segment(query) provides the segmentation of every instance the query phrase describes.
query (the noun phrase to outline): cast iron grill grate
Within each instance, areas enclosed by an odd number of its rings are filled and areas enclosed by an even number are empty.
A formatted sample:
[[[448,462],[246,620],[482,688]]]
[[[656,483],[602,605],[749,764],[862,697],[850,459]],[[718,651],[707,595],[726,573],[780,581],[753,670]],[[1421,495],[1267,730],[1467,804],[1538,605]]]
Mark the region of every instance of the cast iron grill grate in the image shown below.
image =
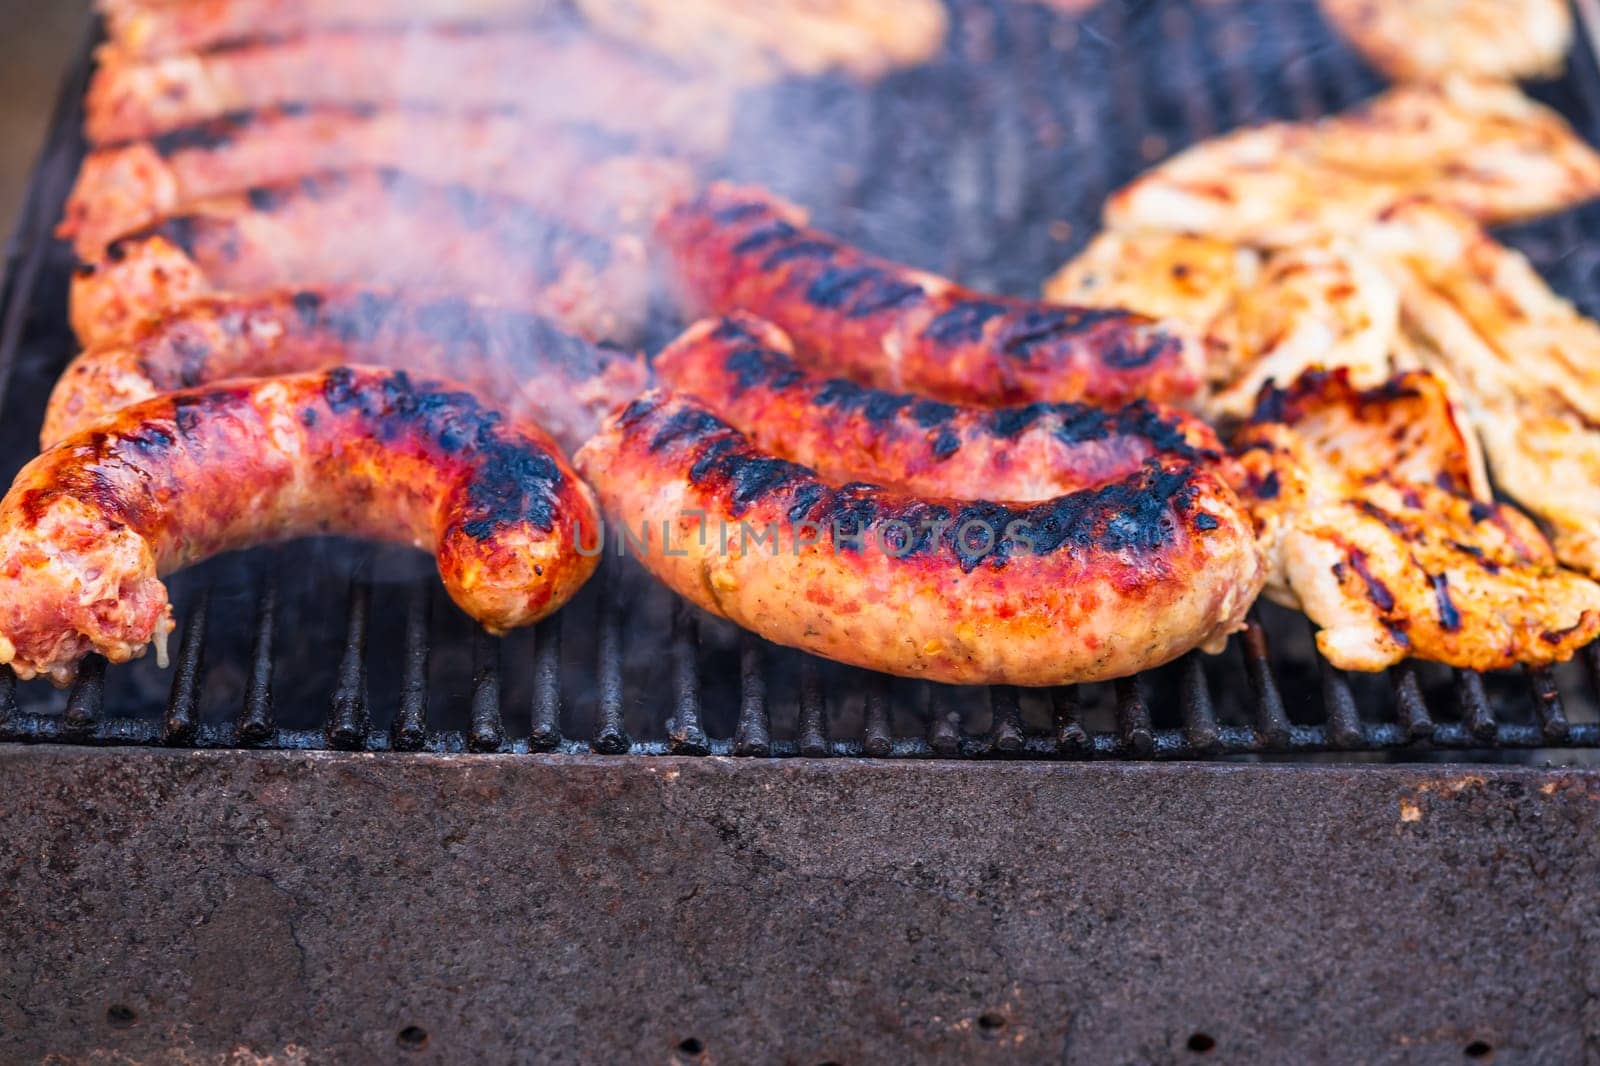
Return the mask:
[[[485,635],[445,601],[425,560],[400,550],[324,540],[240,553],[179,574],[171,583],[179,623],[170,672],[145,661],[110,670],[95,657],[64,695],[0,669],[0,740],[283,749],[916,757],[1150,758],[1376,752],[1412,759],[1436,753],[1599,748],[1600,646],[1559,669],[1485,675],[1408,662],[1379,677],[1346,675],[1319,659],[1303,617],[1263,604],[1223,656],[1193,655],[1134,679],[1047,691],[957,689],[871,675],[775,647],[683,605],[627,559],[608,557],[596,580],[556,618],[500,641]],[[1246,121],[1307,117],[1346,107],[1382,84],[1321,22],[1310,0],[1106,2],[1079,23],[1027,4],[960,0],[944,57],[866,91],[825,80],[790,84],[745,102],[727,170],[805,201],[820,222],[877,250],[1002,291],[1024,293],[1087,241],[1106,192],[1174,149]],[[69,76],[8,257],[0,311],[0,475],[7,480],[32,452],[47,390],[75,348],[64,319],[70,253],[49,235],[84,148],[77,133],[90,61],[86,50]],[[1595,314],[1600,242],[1585,239],[1582,211],[1507,233],[1560,290]],[[1600,141],[1600,72],[1590,51],[1578,51],[1564,80],[1533,87],[1589,137]]]

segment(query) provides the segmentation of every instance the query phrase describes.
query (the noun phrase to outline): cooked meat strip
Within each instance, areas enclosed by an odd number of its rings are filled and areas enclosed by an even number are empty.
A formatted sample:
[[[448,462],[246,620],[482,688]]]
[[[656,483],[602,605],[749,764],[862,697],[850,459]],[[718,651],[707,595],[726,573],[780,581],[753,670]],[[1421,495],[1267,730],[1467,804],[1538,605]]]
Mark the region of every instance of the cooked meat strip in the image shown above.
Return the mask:
[[[1567,0],[1349,0],[1318,0],[1325,16],[1373,65],[1399,81],[1435,81],[1454,74],[1506,79],[1552,76],[1560,73],[1572,44],[1573,24]]]
[[[136,58],[152,58],[182,52],[204,51],[219,46],[258,39],[297,35],[324,29],[377,29],[428,23],[465,24],[502,24],[526,20],[555,8],[558,0],[180,0],[97,0],[96,6],[105,16],[109,40],[118,53]]]
[[[839,70],[870,79],[897,68],[915,66],[933,57],[944,43],[948,19],[940,0],[766,0],[757,6],[742,0],[576,0],[576,5],[593,27],[629,43],[644,46],[671,58],[687,69],[713,63],[744,79],[761,80],[789,73],[808,76]]]
[[[642,319],[650,285],[641,242],[633,238],[603,239],[553,220],[512,198],[419,181],[390,170],[353,170],[255,187],[241,194],[205,202],[111,243],[99,263],[81,269],[72,284],[72,325],[85,345],[109,338],[133,322],[198,295],[253,292],[290,286],[373,285],[474,296],[549,316],[571,331],[598,338],[628,337]]]
[[[1138,397],[1163,402],[1183,399],[1199,388],[1202,357],[1199,340],[1170,324],[1124,311],[1063,306],[981,294],[930,274],[870,256],[836,238],[806,227],[803,211],[758,189],[718,182],[699,196],[672,209],[657,228],[680,299],[692,315],[747,310],[775,323],[792,337],[802,360],[815,368],[879,387],[919,392],[936,399],[987,404],[1066,400],[1118,406]]]
[[[182,54],[143,62],[106,55],[94,76],[87,98],[86,136],[96,145],[147,138],[230,113],[286,105],[366,105],[425,104],[467,108],[512,108],[543,123],[584,122],[627,133],[669,136],[685,151],[715,153],[726,144],[733,114],[728,87],[703,76],[688,76],[577,31],[540,29],[473,33],[426,31],[387,33],[331,32],[203,54]]]
[[[655,358],[654,367],[662,382],[696,399],[748,437],[755,447],[816,470],[824,480],[839,483],[865,478],[911,494],[1024,501],[1044,499],[1125,478],[1155,456],[1216,463],[1223,452],[1213,432],[1196,418],[1140,401],[1114,411],[1078,404],[1046,404],[996,408],[940,403],[909,394],[887,392],[808,372],[794,361],[789,340],[777,327],[744,313],[696,323]]]
[[[644,390],[650,373],[637,355],[578,339],[537,316],[454,297],[410,300],[380,289],[286,289],[248,296],[204,296],[161,312],[113,339],[86,350],[68,366],[54,388],[45,416],[40,443],[45,448],[102,420],[116,410],[165,392],[236,378],[320,370],[351,363],[386,366],[458,382],[515,419],[536,421],[570,454],[598,428],[600,418]]]
[[[22,469],[0,505],[0,660],[26,679],[42,674],[63,685],[91,650],[119,663],[140,654],[153,639],[160,650],[174,623],[161,576],[223,551],[306,535],[336,533],[415,545],[434,554],[447,591],[463,610],[494,632],[531,624],[560,607],[591,574],[598,560],[575,550],[582,532],[599,528],[591,496],[549,439],[532,423],[514,424],[452,387],[386,369],[341,368],[309,374],[249,380],[174,392],[133,405],[49,449]]]
[[[1561,569],[1536,525],[1509,506],[1486,502],[1444,385],[1425,372],[1407,372],[1376,389],[1360,390],[1342,370],[1308,373],[1284,389],[1270,388],[1233,444],[1245,475],[1236,487],[1256,519],[1269,562],[1268,597],[1303,610],[1319,627],[1317,646],[1335,667],[1376,671],[1410,656],[1477,670],[1564,661],[1600,633],[1600,587],[1577,573]]]
[[[662,205],[687,192],[694,178],[691,164],[642,148],[637,140],[575,125],[541,125],[507,112],[460,113],[417,107],[268,109],[213,119],[146,140],[94,150],[83,161],[57,234],[72,239],[80,259],[96,259],[109,241],[201,201],[324,171],[364,167],[395,168],[429,181],[462,185],[523,199],[544,211],[600,233],[635,228],[656,217]]]
[[[1364,388],[1380,385],[1395,371],[1393,352],[1398,327],[1399,293],[1380,264],[1345,240],[1332,240],[1264,253],[1221,239],[1155,232],[1128,234],[1108,230],[1046,283],[1046,295],[1068,302],[1096,305],[1109,304],[1184,321],[1207,338],[1207,375],[1214,388],[1200,406],[1215,419],[1241,419],[1251,414],[1261,387],[1271,381],[1286,385],[1311,367],[1347,367],[1353,383]]]
[[[1033,504],[1002,504],[900,494],[864,482],[832,487],[807,468],[765,453],[693,400],[654,390],[622,409],[574,459],[596,489],[608,515],[644,544],[633,549],[648,569],[682,596],[771,640],[861,667],[947,683],[1049,685],[1120,677],[1171,660],[1197,645],[1215,649],[1238,627],[1262,579],[1259,549],[1231,491],[1211,472],[1179,458],[1151,459],[1123,480]]]
[[[1498,243],[1471,220],[1438,205],[1416,202],[1395,207],[1367,232],[1366,243],[1390,265],[1400,283],[1404,312],[1426,365],[1450,372],[1460,382],[1466,410],[1485,446],[1498,485],[1549,525],[1560,561],[1600,578],[1600,327],[1552,291],[1523,255]]]
[[[1142,175],[1111,197],[1106,208],[1106,223],[1114,229],[1192,232],[1259,246],[1288,247],[1331,236],[1352,236],[1384,208],[1419,194],[1452,204],[1485,222],[1505,222],[1558,210],[1600,195],[1600,158],[1559,115],[1506,84],[1452,78],[1436,85],[1407,85],[1388,91],[1349,112],[1310,123],[1281,122],[1242,129],[1195,145]]]

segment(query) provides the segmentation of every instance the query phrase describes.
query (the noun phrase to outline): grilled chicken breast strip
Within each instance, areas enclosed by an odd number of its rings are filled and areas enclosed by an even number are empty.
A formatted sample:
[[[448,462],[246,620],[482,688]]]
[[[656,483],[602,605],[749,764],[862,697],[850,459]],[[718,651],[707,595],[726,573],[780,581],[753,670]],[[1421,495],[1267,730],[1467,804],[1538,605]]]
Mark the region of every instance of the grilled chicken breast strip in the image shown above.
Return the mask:
[[[1480,499],[1466,438],[1443,384],[1425,372],[1402,373],[1378,389],[1358,390],[1341,371],[1308,373],[1284,389],[1267,389],[1255,415],[1233,441],[1244,475],[1237,488],[1256,519],[1269,562],[1268,596],[1303,611],[1318,625],[1317,646],[1334,666],[1355,670],[1380,670],[1409,656],[1476,670],[1564,661],[1600,633],[1600,585],[1560,567],[1538,527],[1513,508]]]
[[[1215,474],[1181,458],[1152,459],[1124,479],[1034,504],[1003,504],[901,494],[865,483],[830,486],[808,468],[777,458],[689,399],[654,390],[622,409],[578,454],[574,462],[595,487],[608,515],[640,537],[642,564],[680,595],[771,640],[864,668],[948,683],[1050,685],[1123,676],[1170,660],[1195,646],[1217,648],[1239,625],[1260,583],[1260,552],[1226,485]]]
[[[537,426],[510,423],[465,393],[397,371],[341,368],[311,374],[243,381],[175,392],[133,405],[49,449],[22,469],[0,508],[0,659],[25,679],[42,675],[64,685],[91,650],[119,663],[140,654],[151,640],[161,645],[174,623],[161,576],[220,552],[304,535],[336,533],[411,544],[434,553],[446,589],[461,608],[494,632],[530,624],[558,609],[585,581],[599,561],[575,550],[581,530],[599,528],[590,493]]]
[[[1284,386],[1312,367],[1345,367],[1355,386],[1378,387],[1396,371],[1394,353],[1399,324],[1399,293],[1380,262],[1348,241],[1335,239],[1266,253],[1215,238],[1156,232],[1131,234],[1107,230],[1044,284],[1046,297],[1070,303],[1119,306],[1184,322],[1207,338],[1207,378],[1213,387],[1200,405],[1213,419],[1236,420],[1250,416],[1261,388],[1271,381]]]
[[[1440,83],[1397,87],[1346,113],[1307,123],[1280,122],[1237,130],[1186,149],[1134,180],[1109,199],[1104,217],[1109,228],[1130,231],[1171,231],[1204,235],[1257,246],[1290,247],[1332,236],[1351,236],[1386,207],[1418,195],[1449,203],[1487,223],[1512,221],[1562,209],[1600,195],[1600,156],[1556,113],[1507,84],[1452,77]]]
[[[462,113],[415,107],[270,109],[209,120],[146,140],[93,150],[83,161],[57,234],[73,240],[79,258],[92,262],[111,240],[202,201],[325,171],[367,167],[398,169],[428,181],[463,185],[524,200],[545,212],[601,234],[634,229],[655,218],[662,206],[692,189],[693,171],[690,163],[645,149],[636,140],[574,125],[540,125],[523,116],[502,112]]]
[[[76,357],[57,381],[45,413],[40,445],[46,448],[101,421],[119,409],[166,392],[236,378],[320,370],[353,363],[402,369],[459,383],[516,420],[537,422],[570,454],[597,429],[601,418],[646,389],[650,372],[638,356],[571,336],[541,317],[457,298],[409,300],[380,289],[286,289],[249,296],[206,296],[172,307]]]
[[[1198,390],[1203,356],[1198,339],[1178,326],[1126,311],[1069,307],[980,294],[937,276],[867,255],[839,239],[806,227],[804,211],[759,189],[717,182],[701,195],[672,209],[656,229],[683,308],[693,315],[747,310],[771,321],[789,334],[806,364],[877,387],[915,391],[936,399],[991,404],[1078,400],[1115,406],[1140,397],[1162,402],[1181,400]]]
[[[710,63],[722,66],[738,77],[758,81],[786,74],[814,76],[838,69],[867,79],[927,61],[939,50],[945,38],[948,19],[940,0],[768,0],[756,6],[741,0],[576,0],[576,6],[593,27],[628,43],[645,46],[690,69]]]
[[[1390,211],[1366,233],[1367,245],[1391,267],[1400,285],[1405,312],[1425,363],[1451,373],[1461,384],[1465,407],[1484,444],[1496,481],[1504,490],[1550,526],[1557,556],[1565,563],[1600,578],[1600,429],[1600,326],[1553,292],[1523,255],[1500,244],[1469,219],[1437,205],[1415,201]]]
[[[80,269],[71,286],[72,325],[86,346],[102,341],[157,311],[202,295],[251,293],[288,286],[381,285],[409,290],[480,297],[550,317],[567,329],[595,338],[627,337],[641,323],[651,284],[640,240],[629,238],[604,239],[552,219],[511,198],[418,181],[395,171],[357,169],[253,188],[239,195],[204,202],[112,243],[97,264]]]
[[[1573,40],[1573,22],[1567,0],[1381,0],[1319,0],[1324,15],[1373,65],[1399,81],[1435,81],[1457,73],[1501,80],[1550,76],[1560,73]]]

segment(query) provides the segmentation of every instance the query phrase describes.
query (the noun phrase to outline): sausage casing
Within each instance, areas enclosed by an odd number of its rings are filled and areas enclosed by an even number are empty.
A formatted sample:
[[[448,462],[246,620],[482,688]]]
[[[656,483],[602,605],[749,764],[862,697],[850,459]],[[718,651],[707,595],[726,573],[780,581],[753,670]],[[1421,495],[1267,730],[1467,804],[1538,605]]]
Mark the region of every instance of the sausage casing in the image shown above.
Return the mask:
[[[170,393],[130,407],[45,452],[23,468],[0,505],[0,655],[23,679],[42,674],[64,684],[90,650],[123,662],[172,629],[170,604],[159,576],[223,551],[305,535],[332,533],[407,543],[433,552],[446,590],[462,609],[494,632],[533,623],[558,608],[585,582],[598,561],[574,550],[581,530],[597,521],[591,494],[538,427],[514,424],[453,387],[373,368],[340,368],[318,373],[248,380]]]
[[[1261,553],[1232,493],[1211,471],[1177,458],[1151,459],[1123,480],[1034,504],[1016,505],[905,495],[862,483],[831,487],[809,469],[766,453],[696,402],[657,389],[619,411],[574,460],[619,528],[620,543],[668,586],[697,604],[776,642],[866,668],[949,683],[1047,685],[1120,677],[1170,660],[1199,644],[1214,648],[1238,626],[1264,578]]]
[[[938,402],[811,373],[792,359],[789,339],[773,325],[746,313],[695,323],[655,358],[654,367],[663,383],[694,397],[749,437],[756,447],[813,468],[826,480],[839,483],[866,477],[913,494],[1020,501],[1044,499],[1126,477],[1155,455],[1215,463],[1226,461],[1213,431],[1198,419],[1139,400],[1115,411],[1082,404],[1037,403],[1018,407],[981,407]]]
[[[235,378],[302,372],[353,363],[394,367],[457,382],[515,418],[535,421],[569,453],[596,431],[601,417],[645,389],[649,372],[638,356],[566,334],[544,318],[456,297],[409,300],[381,289],[285,289],[256,295],[200,297],[145,320],[111,341],[89,348],[68,366],[53,389],[40,436],[44,448],[122,408],[164,392]]]
[[[745,310],[770,320],[791,336],[802,359],[817,369],[883,388],[917,392],[936,399],[992,405],[1065,400],[1117,406],[1140,397],[1167,403],[1191,397],[1201,385],[1202,344],[1182,327],[1119,309],[1071,307],[981,294],[931,274],[869,256],[834,237],[806,227],[804,212],[758,189],[716,182],[699,196],[673,206],[656,226],[678,297],[692,315]]]
[[[640,241],[631,238],[605,239],[555,220],[512,198],[419,181],[394,170],[364,169],[329,173],[250,189],[242,194],[205,202],[110,244],[102,260],[77,272],[71,291],[72,325],[85,345],[104,339],[142,318],[200,294],[225,292],[243,293],[287,286],[354,285],[392,286],[416,292],[469,295],[548,315],[572,331],[595,337],[626,336],[642,319],[650,285]]]

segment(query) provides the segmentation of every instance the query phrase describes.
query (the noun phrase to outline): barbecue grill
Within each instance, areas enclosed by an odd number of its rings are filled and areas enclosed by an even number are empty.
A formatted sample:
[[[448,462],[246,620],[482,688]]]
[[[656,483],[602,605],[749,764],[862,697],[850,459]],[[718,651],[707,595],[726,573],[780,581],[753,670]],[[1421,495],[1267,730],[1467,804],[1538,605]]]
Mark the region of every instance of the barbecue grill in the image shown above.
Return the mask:
[[[1600,742],[1600,646],[1558,669],[1485,675],[1408,662],[1381,676],[1345,675],[1318,658],[1305,619],[1264,603],[1222,656],[1193,655],[1134,679],[1053,691],[954,689],[867,674],[772,646],[679,603],[626,558],[610,557],[580,598],[535,630],[495,640],[459,615],[412,552],[320,540],[232,555],[175,576],[173,667],[91,661],[65,694],[0,671],[1,760],[11,784],[0,856],[0,1059],[107,1051],[146,1061],[256,1054],[283,1061],[672,1058],[682,1062],[964,1060],[1437,1060],[1576,1061],[1600,1048],[1600,775],[1587,769]],[[787,83],[744,100],[727,170],[808,204],[820,224],[876,251],[1000,291],[1024,293],[1089,239],[1106,192],[1184,144],[1245,122],[1337,111],[1382,83],[1322,24],[1313,4],[1199,0],[1102,4],[1081,22],[1015,2],[960,0],[943,56],[868,89],[825,78]],[[74,348],[64,312],[71,253],[49,236],[78,163],[88,48],[70,73],[9,254],[0,315],[0,473],[8,479],[33,452],[47,391]],[[1600,209],[1502,231],[1567,296],[1600,313]],[[1600,142],[1600,66],[1580,47],[1563,79],[1531,90]]]

